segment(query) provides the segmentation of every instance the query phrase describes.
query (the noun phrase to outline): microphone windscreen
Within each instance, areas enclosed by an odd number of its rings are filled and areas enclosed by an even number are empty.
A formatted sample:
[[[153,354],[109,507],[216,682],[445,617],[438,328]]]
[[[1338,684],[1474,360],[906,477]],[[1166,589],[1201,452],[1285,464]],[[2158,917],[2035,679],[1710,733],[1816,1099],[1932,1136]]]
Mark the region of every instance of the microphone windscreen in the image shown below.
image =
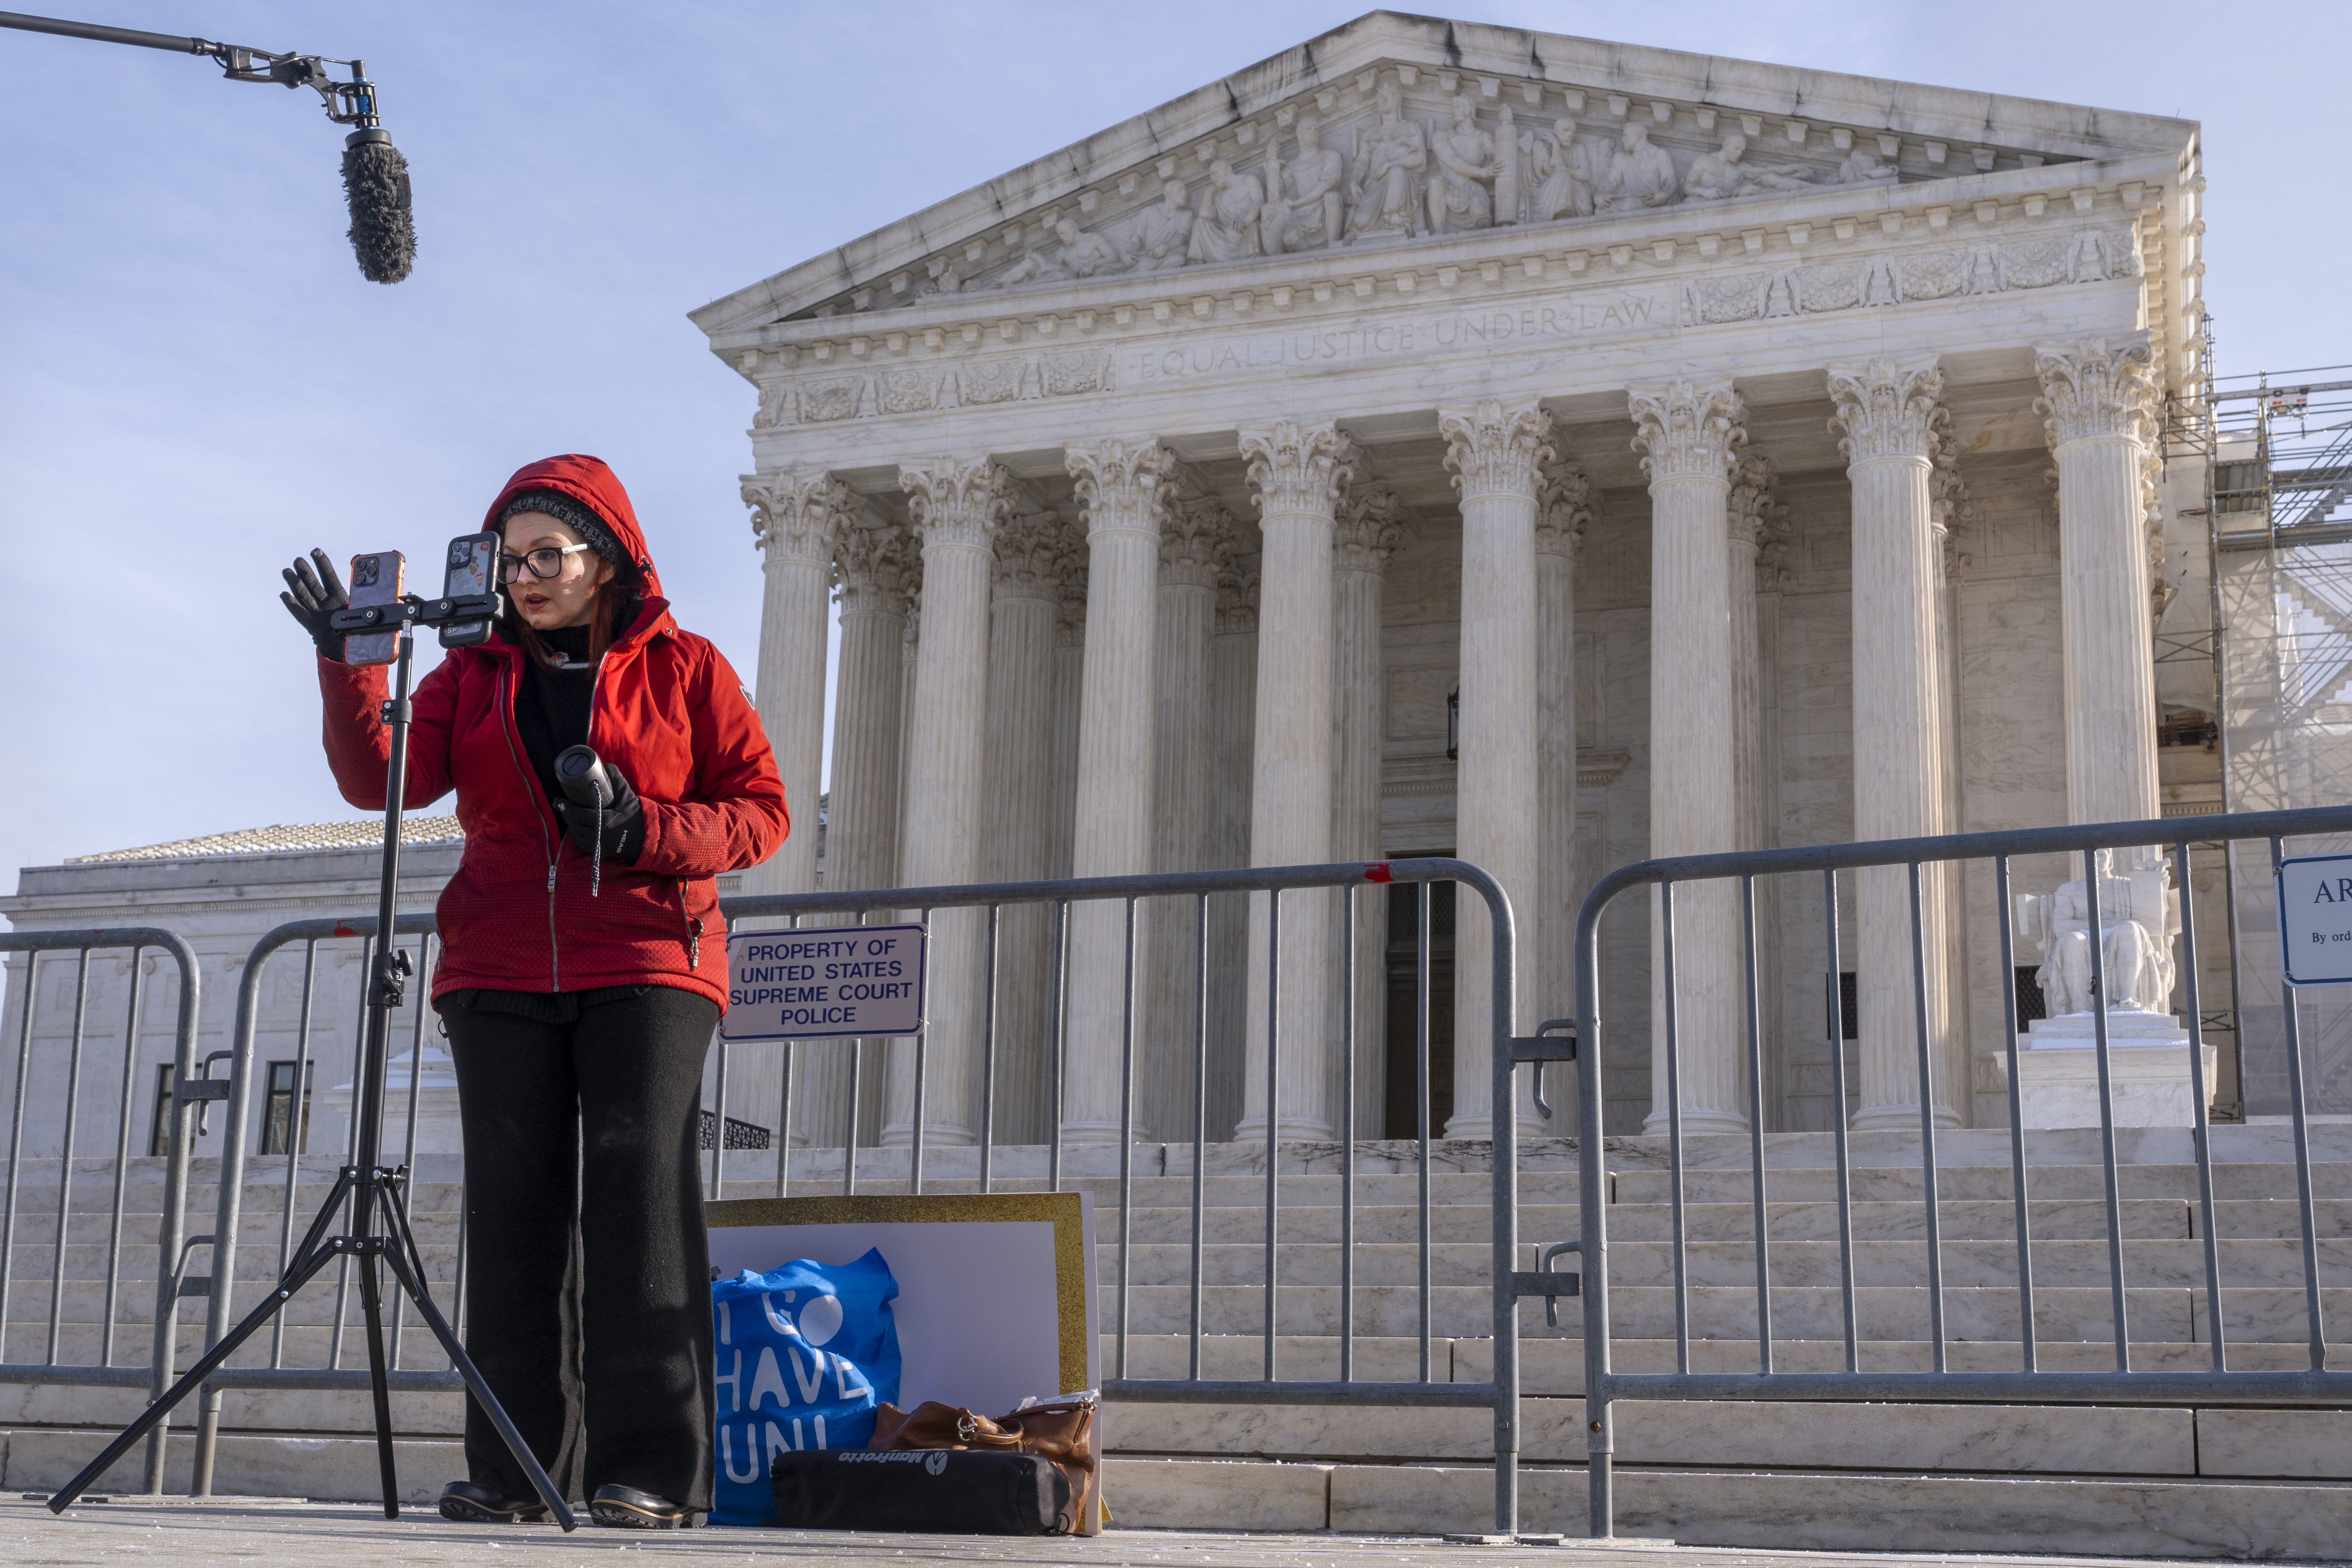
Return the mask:
[[[347,140],[341,170],[351,220],[349,233],[362,273],[372,282],[395,284],[410,274],[417,244],[411,208],[411,184],[407,162],[381,130],[354,132]]]

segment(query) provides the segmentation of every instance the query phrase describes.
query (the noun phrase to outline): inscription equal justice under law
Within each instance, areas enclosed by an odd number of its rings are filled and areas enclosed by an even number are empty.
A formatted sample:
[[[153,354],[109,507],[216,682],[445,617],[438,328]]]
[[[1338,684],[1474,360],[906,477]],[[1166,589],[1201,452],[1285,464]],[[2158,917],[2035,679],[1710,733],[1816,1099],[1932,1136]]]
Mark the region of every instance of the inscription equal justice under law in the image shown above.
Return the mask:
[[[1617,332],[1675,327],[1677,319],[1671,299],[1662,294],[1594,291],[1509,309],[1445,310],[1406,319],[1319,328],[1285,329],[1158,348],[1139,344],[1124,357],[1127,384],[1319,364],[1342,363],[1552,340],[1574,340]]]

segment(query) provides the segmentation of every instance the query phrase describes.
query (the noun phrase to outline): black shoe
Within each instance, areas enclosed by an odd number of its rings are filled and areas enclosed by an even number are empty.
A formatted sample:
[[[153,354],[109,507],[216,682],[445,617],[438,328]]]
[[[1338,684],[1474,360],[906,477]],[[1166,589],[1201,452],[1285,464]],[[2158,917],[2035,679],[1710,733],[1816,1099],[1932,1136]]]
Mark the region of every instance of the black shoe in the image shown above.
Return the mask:
[[[548,1509],[535,1496],[519,1500],[505,1498],[493,1487],[468,1481],[458,1481],[446,1484],[439,1499],[439,1513],[446,1519],[457,1522],[477,1523],[537,1522],[546,1519]]]
[[[657,1495],[620,1485],[600,1486],[590,1503],[590,1513],[595,1523],[604,1526],[645,1530],[667,1530],[699,1527],[707,1517],[699,1511],[689,1510]]]

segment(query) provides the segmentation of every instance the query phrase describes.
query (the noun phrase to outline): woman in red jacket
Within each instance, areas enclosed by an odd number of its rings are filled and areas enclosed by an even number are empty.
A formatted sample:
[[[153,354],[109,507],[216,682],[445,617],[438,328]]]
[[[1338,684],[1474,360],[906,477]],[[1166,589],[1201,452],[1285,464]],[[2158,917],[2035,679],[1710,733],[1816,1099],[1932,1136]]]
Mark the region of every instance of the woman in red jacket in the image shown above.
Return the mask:
[[[454,790],[466,848],[437,908],[444,952],[432,991],[459,1078],[470,1258],[467,1349],[552,1479],[604,1525],[665,1529],[699,1523],[711,1505],[713,1442],[711,1312],[697,1153],[701,1069],[725,997],[725,931],[714,877],[769,858],[789,828],[782,781],[742,685],[715,647],[675,626],[625,490],[600,459],[566,454],[520,469],[489,508],[508,607],[490,643],[449,653],[415,691],[407,801],[420,808]],[[347,600],[323,553],[287,573],[286,603],[319,645],[326,752],[345,799],[380,811],[390,744],[378,713],[387,689],[383,668],[348,668],[327,618]],[[468,1522],[540,1519],[545,1511],[480,1409],[467,1402],[467,1479],[444,1489],[442,1515]],[[585,742],[614,778],[616,799],[602,816],[569,809],[552,766],[560,752]]]

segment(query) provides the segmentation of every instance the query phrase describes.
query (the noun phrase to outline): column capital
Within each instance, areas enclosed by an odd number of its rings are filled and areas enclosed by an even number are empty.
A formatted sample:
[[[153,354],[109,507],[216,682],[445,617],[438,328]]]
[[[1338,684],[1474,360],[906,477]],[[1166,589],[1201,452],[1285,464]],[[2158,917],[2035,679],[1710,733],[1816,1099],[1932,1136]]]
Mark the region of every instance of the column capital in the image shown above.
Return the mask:
[[[1038,600],[1058,606],[1062,596],[1063,556],[1066,547],[1064,524],[1057,511],[1044,510],[1011,516],[997,529],[993,542],[992,600]]]
[[[1381,574],[1405,535],[1408,510],[1401,492],[1385,480],[1373,479],[1349,488],[1339,499],[1335,513],[1335,570]]]
[[[1276,420],[1265,426],[1241,429],[1238,442],[1262,519],[1282,513],[1331,517],[1339,493],[1349,481],[1360,461],[1352,440],[1332,419],[1315,421]]]
[[[1973,563],[1966,551],[1976,512],[1958,468],[1958,443],[1948,427],[1941,429],[1931,458],[1930,485],[1932,527],[1942,548],[1942,558],[1948,578]]]
[[[842,614],[872,613],[894,616],[905,614],[911,576],[906,531],[895,523],[877,527],[847,527],[835,539],[832,559],[832,583]]]
[[[751,509],[754,540],[772,560],[800,559],[823,564],[830,561],[835,544],[856,517],[856,502],[847,486],[822,468],[741,476],[740,497]]]
[[[1228,513],[1225,520],[1229,530],[1226,551],[1223,553],[1217,584],[1216,630],[1219,635],[1255,635],[1258,628],[1260,575],[1257,554],[1252,547],[1244,523]]]
[[[1831,364],[1826,369],[1828,390],[1836,408],[1829,426],[1843,433],[1839,449],[1851,467],[1864,462],[1888,459],[1928,460],[1932,456],[1938,431],[1947,417],[1940,403],[1944,377],[1937,357],[1931,355],[1910,358],[1877,357],[1860,363]]]
[[[1230,513],[1221,501],[1212,496],[1180,500],[1168,508],[1160,540],[1160,580],[1162,584],[1214,589],[1218,584],[1224,555],[1232,551]]]
[[[1065,446],[1066,468],[1074,479],[1089,539],[1108,531],[1136,532],[1157,538],[1161,531],[1168,498],[1166,481],[1175,469],[1175,454],[1151,437],[1112,437]]]
[[[2044,392],[2033,408],[2045,416],[2045,431],[2053,451],[2074,441],[2100,437],[2122,437],[2146,443],[2150,436],[2158,394],[2148,334],[2143,331],[2113,342],[2102,337],[2035,344],[2035,372]]]
[[[1008,469],[990,458],[941,457],[900,466],[900,481],[925,549],[934,544],[959,545],[985,550],[1008,511],[1017,490]]]
[[[1593,485],[1580,464],[1570,457],[1558,457],[1543,469],[1535,535],[1536,553],[1559,556],[1576,561],[1586,530],[1595,514]]]
[[[1632,444],[1647,454],[1641,462],[1645,476],[1654,485],[1666,480],[1696,478],[1728,482],[1732,475],[1736,450],[1747,441],[1744,403],[1729,378],[1705,382],[1678,379],[1655,387],[1629,389],[1629,411],[1637,429]]]
[[[1542,466],[1553,457],[1551,416],[1536,402],[1516,406],[1486,399],[1474,405],[1438,409],[1439,431],[1448,444],[1444,465],[1453,472],[1455,490],[1462,500],[1496,494],[1535,498],[1540,486]]]

